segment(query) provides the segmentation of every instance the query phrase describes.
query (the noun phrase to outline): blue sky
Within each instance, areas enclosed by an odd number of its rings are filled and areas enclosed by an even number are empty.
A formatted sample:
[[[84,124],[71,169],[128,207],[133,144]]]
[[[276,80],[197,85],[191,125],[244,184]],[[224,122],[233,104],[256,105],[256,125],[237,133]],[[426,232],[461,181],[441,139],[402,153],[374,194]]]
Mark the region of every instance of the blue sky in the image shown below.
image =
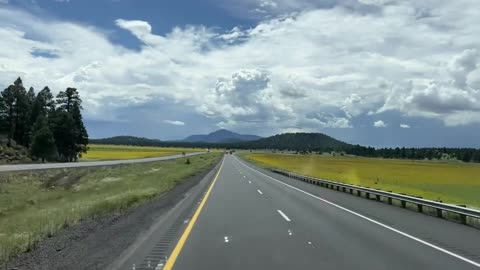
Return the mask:
[[[480,11],[475,0],[448,1],[444,0],[415,1],[411,0],[209,0],[203,1],[101,0],[0,0],[0,81],[6,86],[21,75],[25,84],[39,89],[47,85],[56,92],[67,87],[77,87],[84,101],[84,116],[90,136],[95,138],[119,135],[133,135],[164,139],[179,139],[195,133],[206,133],[222,128],[264,136],[285,132],[323,132],[348,142],[376,146],[457,146],[480,147],[480,52]]]

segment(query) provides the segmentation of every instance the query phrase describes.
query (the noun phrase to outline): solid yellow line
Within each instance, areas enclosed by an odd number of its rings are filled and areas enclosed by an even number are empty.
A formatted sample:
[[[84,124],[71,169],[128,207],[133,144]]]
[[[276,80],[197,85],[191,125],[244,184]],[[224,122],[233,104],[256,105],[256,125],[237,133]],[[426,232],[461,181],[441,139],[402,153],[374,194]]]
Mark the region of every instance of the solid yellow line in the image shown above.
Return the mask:
[[[213,181],[204,197],[201,202],[184,232],[180,238],[172,253],[170,257],[167,261],[163,270],[171,270],[173,267],[191,232],[210,194],[223,166],[224,160],[223,159],[220,167]]]

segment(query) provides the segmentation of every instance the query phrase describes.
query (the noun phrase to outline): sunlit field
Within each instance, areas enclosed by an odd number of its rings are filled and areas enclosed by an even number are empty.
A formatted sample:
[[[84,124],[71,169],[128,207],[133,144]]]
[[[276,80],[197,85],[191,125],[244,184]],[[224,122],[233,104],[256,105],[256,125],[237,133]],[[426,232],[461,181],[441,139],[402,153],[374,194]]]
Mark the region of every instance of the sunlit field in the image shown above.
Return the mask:
[[[480,164],[472,164],[457,162],[443,162],[399,160],[353,157],[340,157],[313,155],[252,154],[246,154],[245,157],[263,166],[274,167],[310,176],[368,187],[412,195],[434,200],[440,200],[444,202],[456,204],[464,204],[480,208]]]
[[[90,160],[113,160],[130,159],[143,158],[165,156],[178,154],[184,152],[186,153],[191,152],[196,152],[207,151],[202,148],[182,148],[160,147],[127,146],[121,145],[89,145],[89,151],[82,156],[81,160],[87,161]]]

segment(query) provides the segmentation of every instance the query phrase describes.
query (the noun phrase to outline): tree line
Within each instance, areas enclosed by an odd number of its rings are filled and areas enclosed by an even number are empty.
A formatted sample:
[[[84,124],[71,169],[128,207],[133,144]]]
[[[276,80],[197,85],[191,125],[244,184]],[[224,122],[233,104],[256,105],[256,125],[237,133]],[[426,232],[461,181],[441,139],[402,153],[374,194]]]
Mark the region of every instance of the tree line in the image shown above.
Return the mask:
[[[170,147],[187,147],[210,148],[238,149],[251,150],[269,150],[294,151],[300,154],[317,153],[332,153],[347,154],[366,157],[387,158],[421,160],[427,159],[432,160],[456,159],[466,162],[480,162],[480,149],[468,148],[408,148],[402,147],[377,149],[373,147],[367,147],[359,145],[353,145],[340,141],[321,133],[286,133],[252,141],[233,143],[214,143],[194,142],[166,141],[128,136],[120,136],[109,138],[90,140],[96,144],[105,144],[128,145]]]
[[[32,157],[41,160],[76,161],[81,155],[87,151],[88,139],[88,134],[83,122],[81,111],[82,109],[82,101],[76,88],[68,88],[64,91],[60,91],[55,98],[48,86],[45,87],[36,94],[32,86],[27,92],[20,76],[14,83],[3,90],[0,96],[0,132],[7,140],[7,145],[11,146],[14,142],[29,149]]]
[[[425,159],[432,160],[451,159],[455,159],[466,162],[473,162],[480,163],[480,149],[468,148],[404,148],[406,147],[386,148],[376,149],[372,147],[367,147],[356,145],[344,152],[354,155],[370,157],[395,158],[398,159],[415,159],[420,160]]]

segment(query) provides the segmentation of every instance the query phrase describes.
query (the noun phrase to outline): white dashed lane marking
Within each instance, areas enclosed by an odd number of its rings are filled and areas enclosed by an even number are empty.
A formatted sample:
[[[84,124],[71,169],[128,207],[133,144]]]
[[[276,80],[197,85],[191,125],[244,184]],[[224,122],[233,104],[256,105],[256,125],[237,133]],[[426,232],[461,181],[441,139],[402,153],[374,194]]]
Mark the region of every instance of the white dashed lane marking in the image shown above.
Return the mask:
[[[277,211],[286,221],[290,222],[291,221],[289,217],[280,210],[277,210]]]

